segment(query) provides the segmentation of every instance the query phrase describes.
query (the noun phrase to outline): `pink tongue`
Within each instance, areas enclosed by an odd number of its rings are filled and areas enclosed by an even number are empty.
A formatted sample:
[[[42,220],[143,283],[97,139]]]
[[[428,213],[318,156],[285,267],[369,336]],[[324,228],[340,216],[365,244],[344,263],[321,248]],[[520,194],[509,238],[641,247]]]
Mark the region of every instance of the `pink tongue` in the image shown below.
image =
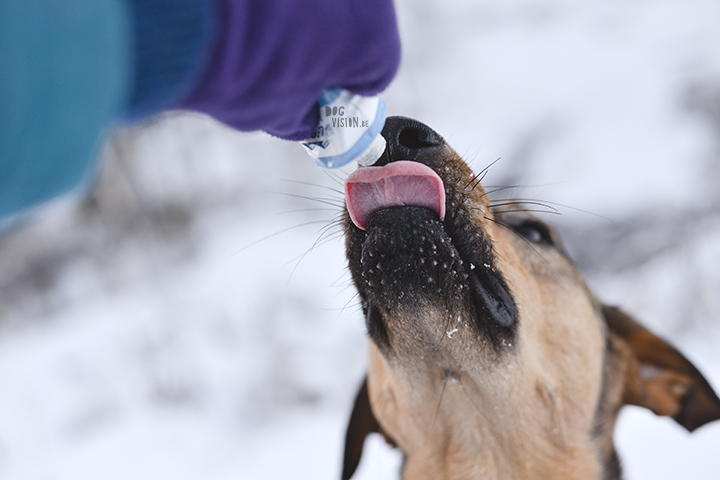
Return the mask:
[[[345,182],[346,202],[351,219],[357,227],[364,230],[370,215],[378,209],[395,206],[417,206],[429,208],[435,211],[441,220],[445,217],[445,194],[442,180],[432,169],[418,162],[401,160],[381,167],[361,167],[350,175]]]

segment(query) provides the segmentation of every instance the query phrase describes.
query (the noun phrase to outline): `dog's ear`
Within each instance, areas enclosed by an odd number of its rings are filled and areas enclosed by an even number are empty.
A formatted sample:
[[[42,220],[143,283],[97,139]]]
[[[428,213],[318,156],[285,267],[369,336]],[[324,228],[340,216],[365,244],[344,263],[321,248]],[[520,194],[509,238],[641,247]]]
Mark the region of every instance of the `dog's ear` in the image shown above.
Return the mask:
[[[720,400],[702,374],[679,351],[638,323],[631,317],[615,307],[603,306],[603,313],[611,335],[626,347],[626,364],[623,403],[648,408],[658,415],[670,416],[690,432],[709,422],[720,419]]]
[[[346,434],[342,476],[342,480],[349,480],[354,473],[359,463],[362,453],[365,438],[371,433],[375,432],[380,433],[380,426],[371,410],[367,385],[367,378],[365,378],[356,397],[353,409],[350,418]]]

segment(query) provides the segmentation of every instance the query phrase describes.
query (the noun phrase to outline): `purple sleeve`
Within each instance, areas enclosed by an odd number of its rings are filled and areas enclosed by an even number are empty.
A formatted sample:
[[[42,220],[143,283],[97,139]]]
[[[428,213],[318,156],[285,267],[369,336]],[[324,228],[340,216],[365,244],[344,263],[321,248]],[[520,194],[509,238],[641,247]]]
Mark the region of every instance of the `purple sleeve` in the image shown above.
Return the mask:
[[[290,140],[303,140],[311,135],[319,119],[316,102],[326,88],[338,87],[362,94],[377,94],[386,88],[396,73],[400,57],[400,42],[392,0],[222,0],[219,15],[219,35],[199,83],[180,107],[204,112],[236,129],[247,131],[262,130],[278,137]]]

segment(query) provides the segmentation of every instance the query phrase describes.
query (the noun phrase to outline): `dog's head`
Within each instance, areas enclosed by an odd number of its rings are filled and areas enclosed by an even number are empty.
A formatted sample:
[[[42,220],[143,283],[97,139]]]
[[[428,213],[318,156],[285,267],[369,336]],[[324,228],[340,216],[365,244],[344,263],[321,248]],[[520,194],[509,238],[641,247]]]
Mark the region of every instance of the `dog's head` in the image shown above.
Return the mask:
[[[588,478],[618,478],[619,468],[612,442],[612,431],[619,408],[627,403],[648,407],[658,414],[671,416],[690,430],[720,417],[720,401],[700,373],[682,355],[619,310],[601,305],[590,291],[551,227],[514,204],[491,205],[478,177],[436,132],[419,122],[401,117],[390,117],[383,131],[388,147],[376,166],[360,168],[347,179],[344,225],[349,268],[361,299],[371,340],[368,381],[358,396],[347,436],[344,478],[349,478],[358,462],[364,435],[379,430],[405,453],[404,478]]]

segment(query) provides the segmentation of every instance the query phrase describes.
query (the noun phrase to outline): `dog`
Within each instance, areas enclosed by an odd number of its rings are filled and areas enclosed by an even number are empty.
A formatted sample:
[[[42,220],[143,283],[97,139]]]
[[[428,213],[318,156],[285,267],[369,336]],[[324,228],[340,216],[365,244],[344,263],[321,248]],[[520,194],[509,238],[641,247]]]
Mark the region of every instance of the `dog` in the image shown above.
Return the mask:
[[[660,415],[669,416],[690,431],[720,418],[720,401],[706,379],[682,354],[618,308],[604,305],[593,295],[552,228],[516,205],[491,205],[479,179],[437,132],[420,122],[404,117],[389,117],[382,132],[388,147],[374,166],[358,168],[345,182],[346,204],[342,219],[349,270],[360,297],[370,339],[368,373],[356,398],[347,431],[342,479],[350,479],[360,460],[364,438],[376,431],[404,453],[403,480],[480,479],[536,480],[548,479],[619,480],[623,472],[613,443],[614,424],[623,404],[643,406]]]

